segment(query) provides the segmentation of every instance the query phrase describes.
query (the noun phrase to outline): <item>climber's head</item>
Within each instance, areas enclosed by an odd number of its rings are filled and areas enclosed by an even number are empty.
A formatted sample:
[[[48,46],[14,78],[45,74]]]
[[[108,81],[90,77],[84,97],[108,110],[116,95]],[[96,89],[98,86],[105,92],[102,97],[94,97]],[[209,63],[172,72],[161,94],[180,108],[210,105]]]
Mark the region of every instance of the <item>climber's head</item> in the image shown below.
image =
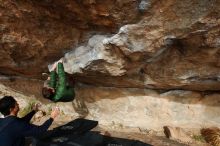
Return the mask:
[[[1,99],[0,100],[0,112],[5,116],[12,115],[17,116],[17,114],[19,111],[19,106],[17,102],[14,98],[15,97],[9,96],[5,96]]]
[[[53,97],[55,93],[55,89],[50,87],[43,87],[42,89],[42,93],[43,97],[48,99],[52,99],[52,97]]]
[[[55,93],[55,89],[49,86],[50,79],[50,75],[49,77],[48,75],[47,80],[44,81],[44,85],[42,89],[42,93],[43,97],[48,99],[52,99]]]

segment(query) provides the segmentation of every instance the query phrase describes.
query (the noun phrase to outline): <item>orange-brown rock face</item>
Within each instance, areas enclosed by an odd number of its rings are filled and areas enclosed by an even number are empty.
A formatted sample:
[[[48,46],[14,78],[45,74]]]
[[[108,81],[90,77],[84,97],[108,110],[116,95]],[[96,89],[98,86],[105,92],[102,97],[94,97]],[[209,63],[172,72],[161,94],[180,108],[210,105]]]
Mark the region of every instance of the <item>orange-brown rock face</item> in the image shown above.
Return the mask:
[[[206,90],[220,90],[219,73],[219,59],[220,43],[219,38],[220,30],[219,9],[220,3],[216,1],[189,1],[163,1],[164,3],[158,2],[153,4],[150,12],[152,17],[144,17],[139,23],[122,26],[118,33],[110,37],[106,36],[93,36],[88,42],[87,46],[80,47],[65,55],[65,61],[66,71],[71,74],[78,73],[82,76],[81,80],[88,83],[107,86],[124,87],[151,88],[164,89],[180,89],[197,90],[201,91]],[[84,52],[78,52],[83,48]]]
[[[138,12],[136,8],[137,2],[130,0],[120,2],[108,0],[104,1],[90,0],[81,1],[73,0],[62,1],[58,0],[32,0],[34,1],[24,0],[19,1],[13,0],[0,0],[0,44],[1,48],[0,51],[1,55],[0,60],[1,63],[0,68],[0,73],[8,75],[18,75],[35,78],[40,76],[42,71],[47,71],[47,65],[62,56],[66,52],[79,44],[84,42],[88,37],[94,33],[112,33],[122,24],[134,22],[137,18]]]
[[[220,23],[219,16],[220,2],[213,0],[197,0],[193,1],[189,0],[184,0],[180,1],[172,0],[157,1],[151,0],[142,0],[138,1],[130,0],[113,1],[109,0],[104,1],[92,0],[80,1],[74,0],[60,1],[56,0],[24,1],[6,1],[2,0],[0,6],[1,23],[0,27],[1,39],[1,59],[0,72],[3,74],[13,75],[12,74],[32,77],[39,77],[41,72],[46,70],[46,65],[64,56],[65,60],[65,69],[68,73],[76,75],[78,80],[87,83],[104,86],[170,89],[209,90],[220,90],[219,73]],[[82,47],[81,43],[86,43]]]

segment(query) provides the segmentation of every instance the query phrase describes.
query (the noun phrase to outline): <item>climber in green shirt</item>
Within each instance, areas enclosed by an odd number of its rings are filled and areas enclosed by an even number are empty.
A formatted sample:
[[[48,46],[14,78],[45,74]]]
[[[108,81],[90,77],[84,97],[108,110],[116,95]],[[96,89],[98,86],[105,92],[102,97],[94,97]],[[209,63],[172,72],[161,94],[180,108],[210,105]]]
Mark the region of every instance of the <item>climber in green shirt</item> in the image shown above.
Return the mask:
[[[42,93],[44,97],[54,101],[62,101],[66,102],[71,101],[74,99],[75,95],[74,88],[69,85],[68,85],[65,72],[64,70],[63,63],[62,59],[52,65],[52,70],[50,73],[50,75],[45,83],[46,83],[43,88],[42,91]],[[56,71],[56,67],[57,69],[57,74]]]

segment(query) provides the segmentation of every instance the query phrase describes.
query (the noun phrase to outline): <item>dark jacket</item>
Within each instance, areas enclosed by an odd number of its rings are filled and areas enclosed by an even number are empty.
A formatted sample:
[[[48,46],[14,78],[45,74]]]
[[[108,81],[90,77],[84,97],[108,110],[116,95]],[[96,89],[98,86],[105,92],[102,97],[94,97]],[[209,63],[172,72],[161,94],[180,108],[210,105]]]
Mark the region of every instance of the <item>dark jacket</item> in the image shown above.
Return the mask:
[[[24,146],[25,144],[25,137],[39,136],[40,135],[47,131],[47,130],[52,123],[53,121],[53,119],[51,118],[46,121],[40,126],[34,125],[29,123],[31,119],[35,113],[36,112],[32,111],[24,117],[23,118],[19,118],[14,116],[9,116],[4,118],[0,118],[0,146]]]
[[[62,98],[74,98],[75,94],[74,92],[74,88],[71,88],[71,87],[67,85],[65,71],[64,73],[64,68],[62,63],[58,63],[57,69],[58,67],[58,73],[54,72],[56,71],[52,71],[51,70],[50,75],[49,87],[51,87],[55,89],[55,94],[52,100],[55,101],[57,101],[61,99]]]

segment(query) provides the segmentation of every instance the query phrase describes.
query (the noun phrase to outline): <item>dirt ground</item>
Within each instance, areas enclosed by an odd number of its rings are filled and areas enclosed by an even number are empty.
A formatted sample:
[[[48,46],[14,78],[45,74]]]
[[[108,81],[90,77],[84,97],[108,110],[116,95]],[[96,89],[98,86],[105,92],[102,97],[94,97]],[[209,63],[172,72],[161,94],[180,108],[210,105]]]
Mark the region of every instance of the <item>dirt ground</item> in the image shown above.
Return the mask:
[[[105,131],[105,129],[100,128],[102,129],[97,128],[105,135],[109,135],[113,137],[123,138],[130,139],[138,140],[143,142],[146,143],[156,146],[211,146],[203,141],[202,142],[194,139],[192,143],[186,143],[180,142],[173,140],[171,140],[167,138],[164,136],[159,136],[153,133],[154,134],[151,134],[143,132],[124,132],[109,131]]]

